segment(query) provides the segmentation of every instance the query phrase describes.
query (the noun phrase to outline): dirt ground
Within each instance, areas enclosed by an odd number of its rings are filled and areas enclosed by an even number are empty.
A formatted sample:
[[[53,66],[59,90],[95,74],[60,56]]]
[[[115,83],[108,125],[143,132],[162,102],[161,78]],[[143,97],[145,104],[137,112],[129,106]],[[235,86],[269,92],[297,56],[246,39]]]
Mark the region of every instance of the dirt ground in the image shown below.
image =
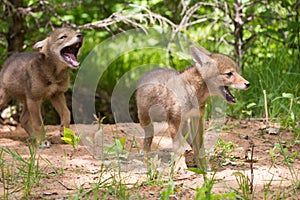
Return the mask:
[[[167,189],[170,176],[168,164],[170,160],[172,142],[168,134],[165,134],[166,124],[156,124],[156,134],[152,146],[152,163],[157,172],[153,177],[157,177],[156,182],[152,181],[143,161],[143,156],[139,153],[142,147],[142,133],[138,124],[119,124],[117,125],[104,125],[99,129],[99,125],[72,125],[71,129],[82,134],[82,141],[75,151],[72,146],[61,142],[57,126],[47,126],[47,136],[52,143],[51,148],[39,149],[37,155],[40,170],[44,176],[31,189],[31,199],[67,199],[93,189],[96,183],[100,183],[104,187],[99,189],[99,200],[103,194],[109,199],[119,199],[118,195],[108,191],[108,185],[116,185],[121,182],[126,188],[126,192],[130,199],[159,199],[161,192]],[[239,185],[236,179],[235,172],[240,172],[249,178],[248,183],[253,182],[253,193],[254,199],[295,199],[299,199],[300,190],[294,184],[299,179],[300,161],[299,155],[292,157],[292,153],[300,150],[300,143],[294,144],[294,133],[287,130],[272,131],[268,134],[263,123],[258,121],[244,121],[228,120],[219,133],[208,131],[205,137],[207,151],[210,156],[209,165],[212,171],[207,173],[210,179],[215,174],[215,183],[212,190],[213,194],[219,194],[231,192],[235,190],[239,191]],[[28,134],[20,127],[0,125],[0,146],[17,152],[24,158],[29,158],[29,150],[27,144]],[[196,192],[203,184],[203,176],[187,171],[174,175],[174,192],[169,199],[195,199]],[[7,187],[10,199],[18,199],[22,197],[24,188],[20,186],[21,182],[17,179]],[[269,153],[274,147],[275,143],[279,143],[288,148],[287,154],[292,167],[286,164],[279,150],[274,150],[274,157]],[[4,153],[5,163],[11,166],[17,166],[18,162],[13,159],[11,155]],[[213,151],[218,138],[224,140],[224,146],[219,146]],[[187,152],[186,159],[188,164],[192,166],[191,152]],[[0,177],[0,194],[4,194],[3,177]],[[252,143],[254,144],[253,158],[251,154]],[[120,144],[125,147],[119,151]],[[90,193],[91,197],[95,197],[95,193]]]

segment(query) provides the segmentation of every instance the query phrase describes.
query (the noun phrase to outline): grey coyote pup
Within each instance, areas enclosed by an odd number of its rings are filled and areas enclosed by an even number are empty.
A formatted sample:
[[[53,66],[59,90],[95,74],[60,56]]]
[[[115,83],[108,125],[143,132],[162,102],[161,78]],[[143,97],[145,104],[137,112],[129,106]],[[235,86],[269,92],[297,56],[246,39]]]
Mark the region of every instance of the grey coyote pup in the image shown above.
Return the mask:
[[[20,121],[22,126],[30,136],[36,140],[39,144],[44,131],[43,126],[43,122],[41,114],[41,104],[46,99],[50,99],[52,104],[60,116],[61,122],[61,134],[63,131],[63,126],[69,127],[70,121],[70,112],[67,107],[64,92],[67,90],[69,82],[69,69],[72,68],[76,69],[80,66],[77,60],[77,56],[83,42],[83,38],[82,34],[78,33],[71,29],[67,28],[59,28],[52,32],[43,40],[36,43],[32,48],[39,51],[38,52],[20,53],[12,54],[5,62],[0,73],[0,107],[1,107],[8,103],[13,96],[21,100],[23,104],[22,112],[20,116]]]

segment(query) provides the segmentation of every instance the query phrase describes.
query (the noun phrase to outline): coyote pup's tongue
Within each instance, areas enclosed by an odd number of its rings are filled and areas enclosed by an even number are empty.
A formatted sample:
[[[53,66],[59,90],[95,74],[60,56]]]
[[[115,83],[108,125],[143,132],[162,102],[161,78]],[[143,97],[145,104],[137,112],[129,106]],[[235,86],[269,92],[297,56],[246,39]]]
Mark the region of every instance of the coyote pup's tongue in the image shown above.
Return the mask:
[[[69,53],[65,53],[63,54],[66,61],[72,65],[72,66],[77,67],[79,66],[79,62],[77,61],[75,56],[73,55],[75,54]]]

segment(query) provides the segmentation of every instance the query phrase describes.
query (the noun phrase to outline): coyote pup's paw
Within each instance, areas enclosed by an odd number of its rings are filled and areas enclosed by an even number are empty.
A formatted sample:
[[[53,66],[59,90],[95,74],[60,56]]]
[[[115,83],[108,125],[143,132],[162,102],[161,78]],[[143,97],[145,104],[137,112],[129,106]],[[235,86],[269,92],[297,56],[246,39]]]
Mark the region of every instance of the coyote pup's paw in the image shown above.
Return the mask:
[[[43,140],[45,141],[40,142],[38,147],[41,149],[50,148],[51,146],[51,142],[47,140]]]
[[[180,158],[175,160],[174,167],[174,172],[180,174],[184,173],[184,172],[187,168],[186,161],[185,163],[185,158],[183,157]]]
[[[63,137],[64,135],[64,127],[65,126],[61,125],[60,128],[59,132],[60,130],[60,136]]]

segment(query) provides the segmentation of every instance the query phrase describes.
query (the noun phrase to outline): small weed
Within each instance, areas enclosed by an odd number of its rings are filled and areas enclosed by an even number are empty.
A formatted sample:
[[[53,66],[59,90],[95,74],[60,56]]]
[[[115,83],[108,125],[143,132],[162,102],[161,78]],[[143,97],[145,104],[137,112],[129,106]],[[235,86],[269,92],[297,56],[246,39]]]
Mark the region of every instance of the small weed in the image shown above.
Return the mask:
[[[233,174],[235,177],[239,187],[239,192],[237,189],[236,193],[241,195],[237,195],[239,198],[247,200],[253,199],[253,195],[252,194],[250,185],[250,181],[249,177],[240,172],[234,172]]]
[[[286,92],[282,93],[282,96],[278,97],[273,99],[272,103],[279,100],[285,101],[288,100],[289,104],[288,106],[284,107],[284,108],[287,113],[288,114],[284,117],[282,117],[282,123],[283,127],[287,128],[288,127],[292,127],[294,130],[297,124],[296,117],[293,108],[295,104],[300,104],[300,97],[295,97],[294,94],[290,93],[284,93]]]
[[[154,155],[156,156],[149,158],[149,161],[146,162],[148,162],[147,167],[147,176],[149,181],[152,181],[157,180],[159,174],[158,167],[160,166],[161,162],[161,161],[158,157],[158,155]]]
[[[232,153],[233,153],[235,149],[235,145],[234,143],[230,141],[226,143],[225,141],[220,138],[219,138],[215,147],[215,154],[223,158],[232,158]]]
[[[243,114],[247,117],[252,117],[253,115],[253,108],[256,108],[254,107],[258,105],[254,102],[250,102],[252,103],[247,104],[245,109],[242,110],[242,114]]]
[[[75,149],[77,149],[82,136],[81,133],[78,137],[71,129],[64,127],[64,136],[60,138],[62,139],[60,140],[62,140],[73,147]]]
[[[264,199],[267,200],[268,199],[268,195],[270,192],[271,185],[273,181],[274,177],[274,174],[271,179],[264,185]]]
[[[280,143],[275,143],[273,148],[279,150],[282,154],[283,156],[283,160],[285,164],[288,168],[290,172],[292,179],[292,181],[293,185],[298,186],[299,186],[300,180],[298,178],[298,174],[295,170],[292,164],[294,161],[298,156],[298,151],[295,151],[291,154],[289,154],[289,152],[288,148],[284,146]]]
[[[161,192],[160,199],[163,200],[169,200],[171,195],[174,194],[174,190],[175,186],[174,185],[174,181],[171,179],[170,179],[168,184],[168,188],[165,190]]]
[[[93,116],[95,120],[94,123],[97,124],[98,124],[98,129],[100,129],[103,123],[103,121],[107,118],[105,116],[103,117],[98,117],[95,113]],[[100,112],[98,115],[100,116]]]
[[[117,157],[118,158],[127,158],[127,157],[129,153],[129,152],[124,151],[125,141],[126,143],[126,138],[122,137],[118,139],[115,139],[114,143],[111,145],[103,145],[107,147],[104,148],[105,155],[113,155]]]
[[[237,145],[230,141],[228,142],[226,142],[220,138],[219,138],[215,147],[214,152],[214,153],[211,159],[213,163],[213,165],[224,166],[228,165],[232,163],[236,160],[236,158],[233,154],[234,150],[238,150]]]

